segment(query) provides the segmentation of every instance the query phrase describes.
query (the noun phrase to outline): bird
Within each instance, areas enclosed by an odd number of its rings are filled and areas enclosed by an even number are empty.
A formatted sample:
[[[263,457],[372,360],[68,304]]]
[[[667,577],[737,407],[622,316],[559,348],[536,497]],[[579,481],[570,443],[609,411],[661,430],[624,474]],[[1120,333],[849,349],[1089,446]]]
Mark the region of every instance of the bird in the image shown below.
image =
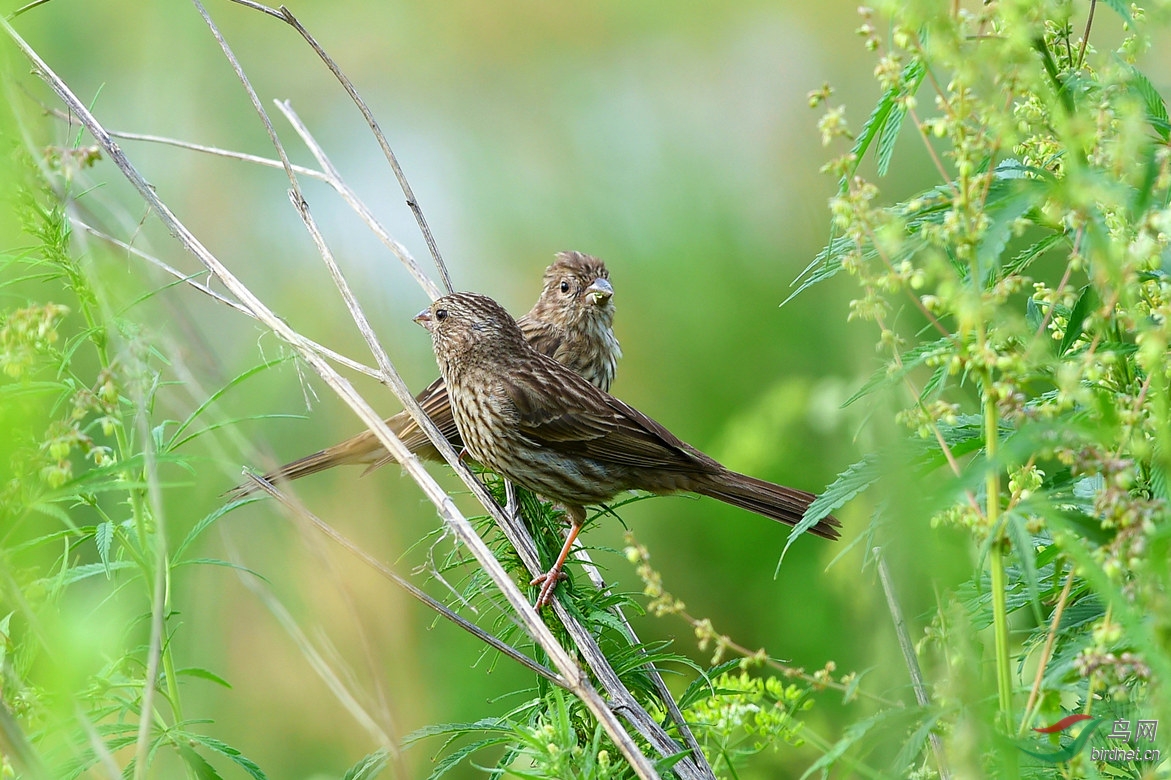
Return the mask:
[[[601,389],[608,390],[614,380],[621,348],[612,328],[615,310],[614,292],[605,263],[597,257],[578,251],[561,251],[544,271],[542,291],[535,304],[518,322],[524,336],[536,350],[567,366]],[[339,443],[281,466],[263,475],[263,479],[271,483],[293,480],[341,465],[366,464],[364,475],[394,459],[371,431],[366,430]],[[452,414],[446,386],[441,376],[418,394],[416,400],[458,453],[463,448]],[[411,452],[424,459],[439,462],[444,460],[424,432],[404,410],[385,421]],[[233,499],[242,498],[260,489],[250,481],[234,488],[226,494]]]
[[[530,346],[517,322],[496,302],[485,295],[463,292],[442,296],[414,318],[430,333],[436,360],[450,397],[453,419],[469,457],[510,481],[563,506],[571,525],[565,542],[552,567],[529,584],[542,586],[536,602],[537,609],[550,603],[564,563],[586,517],[585,506],[602,505],[624,491],[639,490],[661,495],[682,492],[702,494],[792,526],[798,524],[815,495],[735,472],[678,438],[661,424]],[[840,522],[827,516],[807,530],[830,541],[839,537]]]

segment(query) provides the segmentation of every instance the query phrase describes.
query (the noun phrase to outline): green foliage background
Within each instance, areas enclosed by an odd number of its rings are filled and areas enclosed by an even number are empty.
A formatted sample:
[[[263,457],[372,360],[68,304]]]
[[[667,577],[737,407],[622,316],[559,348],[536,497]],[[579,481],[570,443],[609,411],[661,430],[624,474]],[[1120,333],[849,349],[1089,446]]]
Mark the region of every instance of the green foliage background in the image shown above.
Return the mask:
[[[792,281],[826,243],[834,181],[818,171],[827,157],[805,94],[830,81],[858,124],[879,95],[853,3],[783,4],[744,1],[680,7],[670,3],[308,3],[293,8],[355,81],[399,155],[459,287],[487,292],[518,313],[528,307],[553,252],[572,247],[601,256],[610,264],[624,354],[614,392],[741,472],[817,491],[881,441],[883,425],[862,426],[863,417],[893,417],[895,407],[841,405],[881,364],[870,332],[845,322],[857,286],[843,276],[810,289],[781,309]],[[866,688],[907,700],[907,676],[873,570],[862,570],[862,544],[826,571],[839,548],[801,538],[773,578],[787,530],[714,502],[671,498],[638,502],[621,511],[674,595],[744,645],[812,669],[866,670]],[[376,700],[381,696],[397,737],[434,723],[472,721],[507,710],[531,680],[323,543],[313,543],[263,503],[222,518],[195,541],[198,557],[236,560],[265,579],[303,629],[330,642]],[[326,688],[292,638],[229,568],[195,564],[175,571],[175,663],[209,670],[232,688],[200,676],[183,680],[184,713],[212,721],[196,729],[233,745],[273,777],[337,776],[371,749],[370,739]],[[268,141],[213,40],[188,5],[51,2],[20,17],[15,26],[111,128],[167,136],[268,156]],[[298,330],[341,351],[361,356],[361,345],[287,199],[284,173],[129,139],[122,144],[162,196],[207,245]],[[182,539],[219,506],[242,466],[290,460],[358,430],[349,411],[288,362],[234,386],[200,424],[259,415],[304,414],[306,419],[252,419],[184,445],[164,467],[163,514],[170,539]],[[251,322],[181,287],[159,292],[139,261],[91,242],[81,258],[117,319],[144,324],[171,362],[160,360],[155,422],[186,419],[210,394],[282,349]],[[353,185],[419,259],[427,255],[392,178],[351,103],[290,29],[225,3],[211,7],[263,99],[289,99]],[[405,572],[424,562],[439,520],[392,466],[367,477],[342,469],[297,485],[304,503],[371,552]],[[409,321],[426,299],[406,275],[326,188],[309,183],[306,195],[381,337],[411,385],[420,388],[436,373],[425,334]],[[62,596],[56,635],[67,655],[37,662],[60,696],[146,635],[144,616],[103,597],[102,575]],[[929,528],[898,534],[886,551],[915,639],[943,593],[967,577],[979,556],[962,530]],[[107,160],[78,176],[82,204],[142,247],[192,271]],[[20,135],[8,112],[16,108],[35,137],[68,147],[77,133],[35,107],[56,104],[11,48],[3,48],[10,88],[1,116],[7,156]],[[831,742],[873,709],[827,693],[804,718],[809,732]],[[915,193],[939,182],[921,144],[897,149],[884,190]],[[782,745],[755,758],[740,778],[798,775],[822,754],[813,748]],[[643,639],[674,639],[673,649],[706,663],[688,625],[673,619],[640,618]],[[608,579],[631,591],[643,586],[623,555],[598,553]],[[426,776],[438,744],[422,743],[404,753],[404,776]],[[0,252],[26,246],[13,209],[0,209]],[[589,544],[621,549],[623,528],[610,519],[587,534]],[[865,528],[871,507],[859,501],[840,512],[848,540]],[[44,300],[44,284],[33,279],[5,290],[5,301]],[[101,360],[79,351],[72,370],[94,384]],[[100,563],[97,538],[67,553],[74,562]],[[72,312],[60,327],[67,337],[83,329],[77,301],[61,300]],[[370,382],[359,384],[389,414],[397,409],[389,394]],[[1155,46],[1146,73],[1171,73],[1167,54]],[[0,483],[7,481],[13,437],[0,444]],[[42,407],[5,423],[33,431]],[[77,526],[101,522],[90,508],[70,509]],[[9,545],[27,530],[0,529]],[[1112,18],[1101,35],[1121,37]],[[311,160],[291,141],[296,161]],[[56,548],[40,562],[51,571]]]

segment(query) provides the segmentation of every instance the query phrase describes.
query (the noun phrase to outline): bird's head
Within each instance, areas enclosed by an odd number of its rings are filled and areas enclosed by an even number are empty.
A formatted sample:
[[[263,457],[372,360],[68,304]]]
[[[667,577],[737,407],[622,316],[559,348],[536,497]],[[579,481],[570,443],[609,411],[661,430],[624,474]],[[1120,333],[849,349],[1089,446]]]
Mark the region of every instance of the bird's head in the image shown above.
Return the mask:
[[[613,290],[606,265],[598,258],[577,251],[565,251],[557,254],[555,261],[546,269],[542,293],[530,316],[568,328],[587,318],[601,322],[609,328],[614,316]]]
[[[527,346],[519,328],[506,310],[489,297],[474,293],[462,292],[442,296],[413,318],[431,334],[435,355],[442,359],[465,359],[477,353],[489,353],[519,342],[523,348]]]

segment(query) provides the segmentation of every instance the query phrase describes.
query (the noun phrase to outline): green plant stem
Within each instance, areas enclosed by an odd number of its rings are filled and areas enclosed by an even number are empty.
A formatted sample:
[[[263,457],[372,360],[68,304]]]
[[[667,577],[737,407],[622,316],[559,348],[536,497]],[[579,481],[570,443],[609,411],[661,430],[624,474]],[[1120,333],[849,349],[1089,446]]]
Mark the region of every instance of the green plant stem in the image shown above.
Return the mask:
[[[993,463],[997,450],[999,431],[997,408],[990,389],[991,379],[986,373],[984,380],[984,400],[985,448],[988,464],[986,475],[987,522],[994,535],[990,548],[991,597],[993,612],[993,622],[999,710],[1002,728],[1007,730],[1012,728],[1012,687],[1007,618],[1006,584],[1002,538],[999,526],[999,510],[1000,479],[999,470]]]

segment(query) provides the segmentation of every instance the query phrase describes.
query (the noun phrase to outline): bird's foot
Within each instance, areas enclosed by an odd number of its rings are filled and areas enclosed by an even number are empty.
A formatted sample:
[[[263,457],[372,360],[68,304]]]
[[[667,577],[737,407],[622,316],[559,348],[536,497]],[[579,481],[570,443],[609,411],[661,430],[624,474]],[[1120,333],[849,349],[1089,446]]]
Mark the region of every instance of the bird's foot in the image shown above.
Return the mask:
[[[542,586],[534,606],[538,610],[550,604],[552,601],[554,591],[558,583],[562,580],[567,578],[567,575],[562,571],[560,566],[556,566],[547,572],[534,578],[529,585],[536,585],[541,584]]]

